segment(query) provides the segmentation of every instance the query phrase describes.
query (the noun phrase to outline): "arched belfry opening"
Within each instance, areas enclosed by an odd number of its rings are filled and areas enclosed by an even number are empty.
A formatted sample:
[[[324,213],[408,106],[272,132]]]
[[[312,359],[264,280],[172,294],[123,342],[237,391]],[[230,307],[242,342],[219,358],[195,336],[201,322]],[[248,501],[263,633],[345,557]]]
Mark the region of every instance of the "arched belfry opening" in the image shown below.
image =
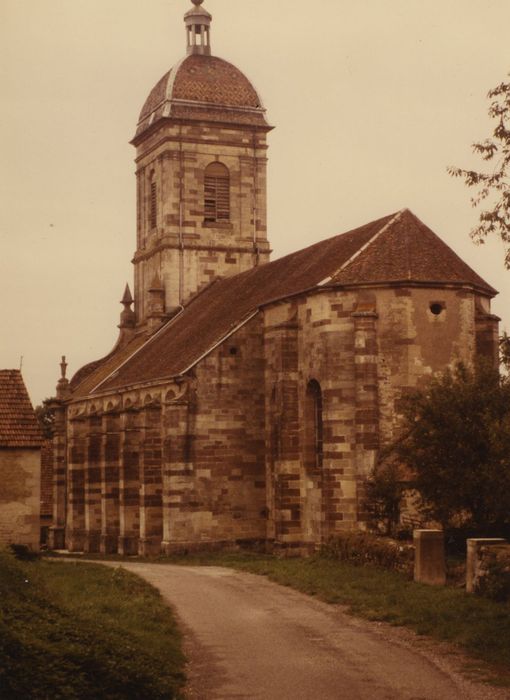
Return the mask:
[[[230,222],[230,174],[228,168],[220,162],[213,162],[206,167],[204,175],[204,219],[206,223],[223,222]]]

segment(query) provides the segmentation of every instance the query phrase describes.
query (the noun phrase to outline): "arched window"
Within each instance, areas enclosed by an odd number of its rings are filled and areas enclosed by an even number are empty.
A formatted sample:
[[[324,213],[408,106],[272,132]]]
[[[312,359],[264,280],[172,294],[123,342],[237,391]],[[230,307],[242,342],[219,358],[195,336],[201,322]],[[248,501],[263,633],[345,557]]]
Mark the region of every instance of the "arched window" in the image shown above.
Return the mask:
[[[230,219],[230,177],[228,169],[222,164],[218,162],[213,162],[206,167],[204,177],[204,216],[205,222],[228,222]]]
[[[322,407],[322,395],[320,384],[315,380],[309,380],[306,390],[304,413],[304,465],[307,470],[316,470],[322,468],[323,456],[323,430]]]

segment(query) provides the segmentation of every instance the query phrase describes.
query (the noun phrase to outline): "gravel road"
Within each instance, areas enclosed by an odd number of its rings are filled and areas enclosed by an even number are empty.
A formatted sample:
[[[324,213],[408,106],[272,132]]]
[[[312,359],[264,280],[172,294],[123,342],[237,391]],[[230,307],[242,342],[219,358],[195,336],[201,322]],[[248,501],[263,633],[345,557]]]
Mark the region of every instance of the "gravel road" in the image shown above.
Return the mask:
[[[408,631],[357,619],[346,614],[340,606],[329,605],[258,576],[218,567],[194,567],[123,562],[123,567],[138,574],[158,588],[176,612],[185,633],[189,683],[186,697],[202,700],[231,699],[294,700],[497,700],[510,697],[508,692],[466,680],[458,672],[462,659],[449,648],[420,638]]]

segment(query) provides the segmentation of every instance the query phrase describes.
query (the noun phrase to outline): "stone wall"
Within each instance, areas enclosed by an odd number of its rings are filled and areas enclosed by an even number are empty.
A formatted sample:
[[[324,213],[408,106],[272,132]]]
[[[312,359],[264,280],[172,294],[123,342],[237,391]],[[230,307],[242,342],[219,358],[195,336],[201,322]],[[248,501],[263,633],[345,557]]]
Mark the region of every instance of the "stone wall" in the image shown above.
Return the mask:
[[[148,291],[156,273],[161,279],[166,292],[165,306],[170,310],[215,278],[241,272],[269,259],[266,220],[266,136],[264,130],[199,124],[181,125],[168,123],[138,147],[137,168],[138,234],[135,260],[135,306],[140,323],[148,313]],[[207,165],[218,160],[228,168],[230,175],[230,221],[210,223],[204,222],[204,173]],[[157,227],[152,227],[150,219],[152,181],[157,186]]]
[[[34,550],[39,549],[40,527],[40,481],[41,459],[39,448],[0,448],[0,544],[20,544],[28,546]]]

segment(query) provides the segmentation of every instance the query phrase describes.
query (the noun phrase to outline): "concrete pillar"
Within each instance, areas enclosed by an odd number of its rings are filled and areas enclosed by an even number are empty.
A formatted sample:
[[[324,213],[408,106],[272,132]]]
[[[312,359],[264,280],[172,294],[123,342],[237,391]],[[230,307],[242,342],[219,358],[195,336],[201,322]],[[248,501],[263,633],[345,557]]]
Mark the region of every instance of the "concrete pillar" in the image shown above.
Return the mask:
[[[424,583],[431,585],[444,585],[446,581],[446,571],[444,541],[444,532],[441,530],[415,530],[413,536],[415,551],[414,581]]]
[[[476,589],[480,572],[480,551],[482,547],[486,546],[506,544],[506,540],[503,538],[472,538],[467,540],[466,584],[466,592],[470,593],[474,593]]]

